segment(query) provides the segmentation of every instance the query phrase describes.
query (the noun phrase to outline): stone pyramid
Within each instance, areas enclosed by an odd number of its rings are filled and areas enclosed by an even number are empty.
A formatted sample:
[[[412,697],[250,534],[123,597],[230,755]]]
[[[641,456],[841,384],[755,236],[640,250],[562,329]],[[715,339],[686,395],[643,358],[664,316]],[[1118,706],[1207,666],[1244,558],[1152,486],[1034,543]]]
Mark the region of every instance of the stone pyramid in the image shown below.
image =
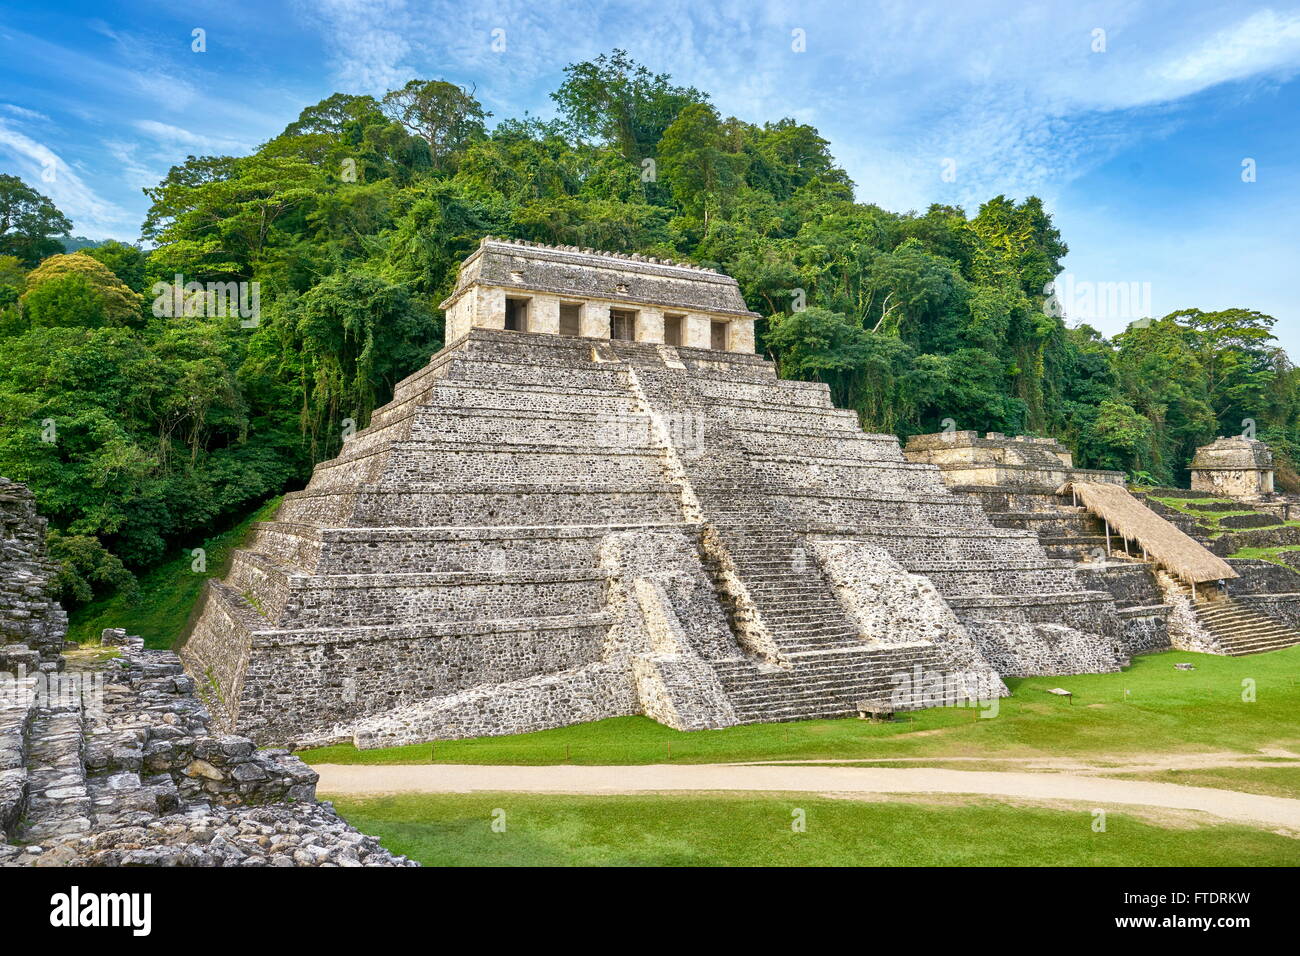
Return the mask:
[[[854,413],[833,408],[826,385],[780,380],[772,364],[752,352],[752,322],[732,279],[675,264],[488,240],[467,264],[448,308],[451,344],[396,388],[393,399],[262,526],[224,581],[210,580],[180,653],[223,726],[268,742],[354,739],[362,746],[524,731],[638,712],[680,729],[855,714],[863,702],[892,702],[897,709],[1005,694],[999,675],[1117,670],[1127,659],[1112,597],[1083,587],[1068,561],[1049,559],[1032,531],[995,528],[978,502],[947,490],[935,465],[907,463],[894,436],[862,433]],[[578,335],[559,334],[568,297],[576,299]]]

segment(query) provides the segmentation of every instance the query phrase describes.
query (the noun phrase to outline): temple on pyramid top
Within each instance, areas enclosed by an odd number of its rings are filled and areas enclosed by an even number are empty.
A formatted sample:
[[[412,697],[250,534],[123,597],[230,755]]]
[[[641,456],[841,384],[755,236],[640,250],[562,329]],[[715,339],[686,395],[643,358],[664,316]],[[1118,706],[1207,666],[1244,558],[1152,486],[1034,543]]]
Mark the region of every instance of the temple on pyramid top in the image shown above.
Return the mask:
[[[446,311],[447,342],[454,342],[476,328],[652,343],[753,354],[755,313],[747,309],[735,279],[706,268],[649,257],[486,237],[461,266],[455,291],[439,306]]]

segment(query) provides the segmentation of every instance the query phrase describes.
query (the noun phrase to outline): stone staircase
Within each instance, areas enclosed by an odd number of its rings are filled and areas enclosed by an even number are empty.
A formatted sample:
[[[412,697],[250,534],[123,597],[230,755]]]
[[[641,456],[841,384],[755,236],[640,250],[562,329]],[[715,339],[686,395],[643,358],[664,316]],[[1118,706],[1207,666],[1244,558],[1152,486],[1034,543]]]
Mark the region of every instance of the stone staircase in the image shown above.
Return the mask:
[[[934,671],[942,667],[937,651],[925,644],[888,648],[869,643],[847,616],[822,575],[799,522],[752,467],[745,449],[726,420],[703,412],[709,400],[698,392],[686,370],[657,367],[652,362],[635,366],[638,383],[650,406],[666,416],[693,416],[703,424],[699,449],[681,462],[704,518],[723,553],[709,562],[720,597],[736,619],[742,600],[757,618],[756,623],[774,645],[775,655],[710,661],[741,722],[804,720],[856,714],[862,701],[889,701],[897,696],[901,679],[911,680],[915,667]],[[636,356],[640,349],[620,342],[611,350],[611,357]],[[744,595],[736,594],[720,563],[733,568]]]
[[[26,812],[17,834],[21,842],[39,844],[43,841],[71,836],[88,831],[92,826],[91,805],[82,751],[85,729],[83,714],[79,707],[39,708],[32,721],[27,745],[28,761]]]
[[[145,753],[167,747],[161,742],[186,737],[186,727],[141,710],[141,696],[135,687],[109,679],[100,683],[100,705],[90,709],[86,696],[70,701],[31,702],[27,718],[4,722],[23,733],[19,747],[24,757],[22,811],[7,835],[29,846],[61,841],[108,827],[141,824],[179,805],[177,787],[167,773],[145,774]],[[146,684],[164,685],[168,694],[192,685],[177,659],[150,662]],[[88,681],[101,666],[89,666],[74,655],[62,679]],[[171,704],[173,715],[184,702]],[[202,713],[196,701],[193,710]]]
[[[764,668],[747,659],[714,662],[713,667],[727,691],[738,718],[743,722],[769,722],[841,717],[856,713],[860,702],[889,702],[899,695],[899,711],[915,707],[907,688],[918,667],[930,672],[937,664],[933,650],[925,645],[890,648],[876,648],[860,645],[791,655],[789,668]]]
[[[1220,594],[1207,599],[1192,600],[1191,607],[1199,623],[1217,642],[1227,656],[1241,656],[1278,650],[1300,644],[1300,632],[1277,620],[1247,607],[1230,596]],[[1192,595],[1190,588],[1180,584],[1179,590],[1190,599]]]

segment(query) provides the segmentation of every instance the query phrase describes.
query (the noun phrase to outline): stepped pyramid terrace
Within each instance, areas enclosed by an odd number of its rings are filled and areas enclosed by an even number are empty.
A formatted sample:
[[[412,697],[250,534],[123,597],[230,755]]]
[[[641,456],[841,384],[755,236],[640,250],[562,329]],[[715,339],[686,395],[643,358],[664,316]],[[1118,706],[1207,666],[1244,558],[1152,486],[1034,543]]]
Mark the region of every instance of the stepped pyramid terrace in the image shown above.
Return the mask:
[[[937,464],[906,459],[895,436],[863,432],[854,413],[833,407],[825,384],[780,380],[772,363],[753,353],[753,319],[733,279],[706,269],[640,257],[488,239],[466,260],[448,302],[448,345],[405,381],[335,459],[318,465],[306,489],[288,494],[275,520],[261,524],[224,581],[210,580],[179,652],[222,726],[266,742],[354,739],[360,747],[537,729],[626,714],[644,714],[680,730],[856,714],[865,701],[892,710],[1006,694],[1001,676],[1116,671],[1149,641],[1137,641],[1113,592],[1090,582],[1072,559],[1049,554],[1034,528],[999,525],[976,497],[949,488]]]
[[[1191,518],[1199,504],[1214,508],[1224,504],[1208,492],[1194,490],[1156,489],[1129,493],[1121,473],[1075,469],[1069,450],[1052,439],[955,431],[911,438],[904,449],[908,460],[936,465],[951,490],[979,502],[997,527],[1033,531],[1051,557],[1075,562],[1076,573],[1093,588],[1112,594],[1125,631],[1124,646],[1133,653],[1173,648],[1233,656],[1272,651],[1300,643],[1300,575],[1278,562],[1229,557],[1236,549],[1278,539],[1289,542],[1300,530],[1280,525],[1281,518],[1251,513],[1241,526],[1261,528],[1260,533],[1209,534]],[[1263,443],[1249,442],[1251,462],[1271,461],[1271,454]],[[1186,514],[1168,506],[1164,500],[1190,506]],[[1242,440],[1220,440],[1238,451]],[[1196,460],[1207,460],[1202,448]]]

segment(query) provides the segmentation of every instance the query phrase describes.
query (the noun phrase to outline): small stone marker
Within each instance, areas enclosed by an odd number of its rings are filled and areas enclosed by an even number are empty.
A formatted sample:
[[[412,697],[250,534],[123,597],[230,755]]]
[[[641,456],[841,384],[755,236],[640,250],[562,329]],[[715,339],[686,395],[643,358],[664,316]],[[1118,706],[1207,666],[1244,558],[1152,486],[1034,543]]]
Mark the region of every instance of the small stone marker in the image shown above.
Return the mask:
[[[894,715],[893,705],[885,702],[873,700],[858,701],[857,708],[860,719],[868,719],[874,721],[888,721],[893,719]]]
[[[1195,665],[1189,662],[1181,662],[1174,665],[1175,669],[1186,671],[1195,670]]]
[[[1047,691],[1050,693],[1068,698],[1072,706],[1072,692],[1062,688],[1052,688]]]

